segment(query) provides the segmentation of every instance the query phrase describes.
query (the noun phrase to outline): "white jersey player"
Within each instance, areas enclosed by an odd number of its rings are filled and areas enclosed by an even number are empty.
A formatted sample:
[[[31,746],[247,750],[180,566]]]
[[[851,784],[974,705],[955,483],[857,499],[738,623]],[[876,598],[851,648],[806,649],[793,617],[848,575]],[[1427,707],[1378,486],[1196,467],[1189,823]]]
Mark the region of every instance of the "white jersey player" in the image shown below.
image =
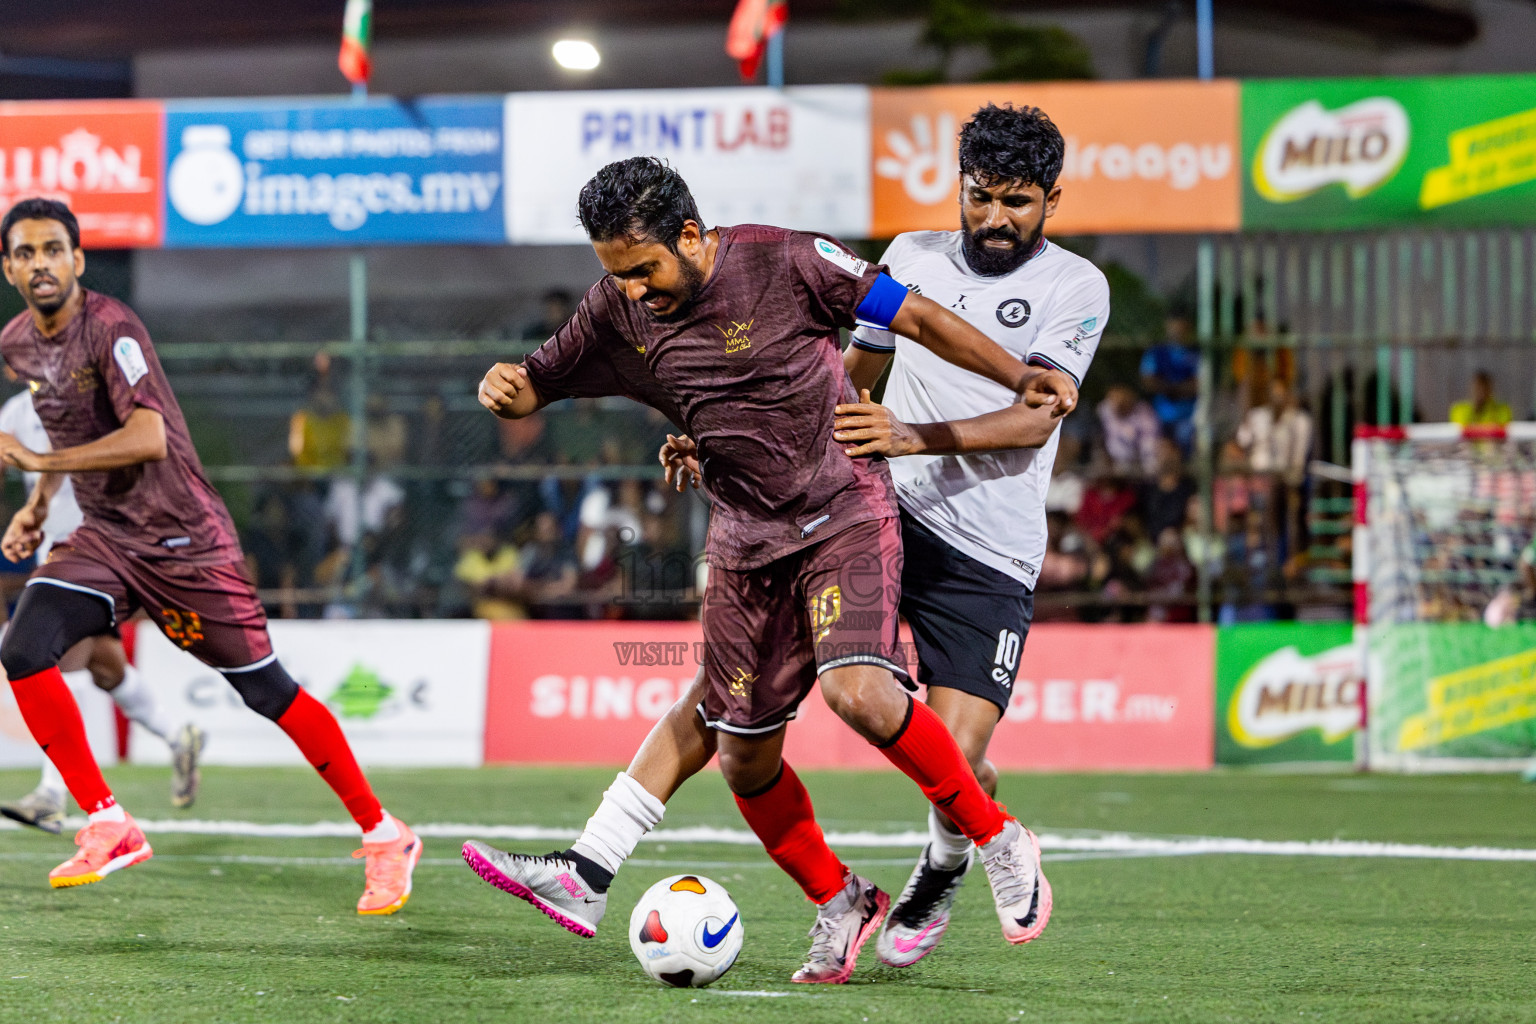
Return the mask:
[[[190,723],[177,727],[162,711],[137,669],[128,662],[120,639],[110,633],[86,639],[64,655],[60,665],[72,687],[93,684],[110,694],[123,715],[166,741],[171,746],[173,770],[171,790],[173,806],[186,807],[193,803],[199,783],[199,759],[205,736],[200,728]],[[66,790],[63,778],[46,757],[38,787],[17,801],[0,804],[0,815],[57,834],[63,827]],[[34,408],[30,391],[21,391],[0,405],[0,432],[10,434],[34,452],[52,449],[47,433]],[[68,476],[52,497],[43,527],[44,538],[36,550],[36,564],[44,565],[53,546],[68,539],[83,519]],[[34,490],[40,473],[23,473],[28,493]]]
[[[1012,405],[1012,396],[974,374],[939,364],[902,338],[862,325],[844,361],[866,404],[840,407],[835,436],[854,445],[849,454],[900,456],[889,463],[901,509],[904,558],[901,612],[911,625],[928,702],[951,730],[988,793],[995,794],[997,776],[985,754],[994,728],[1009,704],[1033,610],[1033,591],[1047,548],[1045,499],[1059,439],[1055,421]],[[1062,138],[1043,112],[987,106],[960,132],[961,230],[911,232],[895,238],[883,258],[894,278],[954,311],[1022,360],[1064,372],[1080,385],[1109,317],[1108,281],[1092,263],[1045,240],[1042,228],[1058,202]],[[881,960],[892,966],[910,966],[937,946],[948,924],[951,903],[973,859],[972,846],[937,808],[930,808],[930,842],[886,922],[878,943]],[[868,404],[867,393],[894,357],[882,405]]]

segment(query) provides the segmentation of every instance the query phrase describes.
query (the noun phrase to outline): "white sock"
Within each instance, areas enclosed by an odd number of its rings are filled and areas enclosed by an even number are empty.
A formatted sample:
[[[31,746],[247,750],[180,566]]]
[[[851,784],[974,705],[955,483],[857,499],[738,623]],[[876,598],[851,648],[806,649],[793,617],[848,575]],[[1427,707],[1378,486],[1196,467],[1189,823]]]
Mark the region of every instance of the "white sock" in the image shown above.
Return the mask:
[[[572,848],[615,874],[633,852],[640,839],[661,821],[665,808],[664,803],[647,791],[633,778],[621,772],[604,794],[601,804]]]
[[[401,835],[398,824],[388,812],[384,811],[381,820],[374,828],[363,833],[363,842],[368,843],[390,842],[399,839]]]
[[[126,821],[126,815],[121,805],[115,804],[105,809],[90,813],[87,819],[93,823],[102,821],[121,822]]]
[[[139,671],[133,665],[127,665],[123,681],[110,694],[117,706],[127,718],[141,725],[168,743],[174,739],[176,727],[157,703],[152,692]]]
[[[970,839],[955,830],[950,821],[930,805],[929,810],[929,825],[930,843],[928,857],[933,866],[942,870],[954,870],[962,865],[972,844]]]
[[[62,775],[52,762],[45,754],[38,789],[46,791],[61,802],[68,791]]]

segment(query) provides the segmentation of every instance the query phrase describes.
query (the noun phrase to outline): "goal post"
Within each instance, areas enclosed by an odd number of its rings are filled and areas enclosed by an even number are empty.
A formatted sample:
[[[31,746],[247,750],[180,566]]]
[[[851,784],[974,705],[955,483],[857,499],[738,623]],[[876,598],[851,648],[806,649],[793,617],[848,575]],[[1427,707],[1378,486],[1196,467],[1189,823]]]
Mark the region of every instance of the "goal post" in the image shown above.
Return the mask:
[[[1528,601],[1519,620],[1520,554],[1536,533],[1536,422],[1501,426],[1419,425],[1359,429],[1351,450],[1356,506],[1352,556],[1357,650],[1367,678],[1359,757],[1366,768],[1403,771],[1512,770],[1525,766],[1536,751],[1536,623]]]

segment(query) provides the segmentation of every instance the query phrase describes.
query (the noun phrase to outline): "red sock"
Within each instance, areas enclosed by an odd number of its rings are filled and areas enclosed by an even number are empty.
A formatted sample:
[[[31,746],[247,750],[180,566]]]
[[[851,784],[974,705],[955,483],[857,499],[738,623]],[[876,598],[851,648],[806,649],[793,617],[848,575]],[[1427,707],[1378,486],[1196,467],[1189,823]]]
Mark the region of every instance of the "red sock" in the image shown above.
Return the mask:
[[[894,737],[877,748],[900,770],[915,781],[930,801],[954,822],[957,828],[979,846],[996,837],[1003,829],[1007,819],[1004,809],[982,790],[969,764],[941,719],[926,704],[909,698],[908,719]]]
[[[102,775],[89,746],[79,707],[56,666],[26,677],[10,681],[20,713],[33,737],[60,772],[71,795],[84,811],[92,813],[114,806],[115,800]]]
[[[836,896],[844,887],[848,870],[826,844],[822,831],[816,821],[808,792],[788,764],[783,762],[779,778],[766,789],[750,796],[735,796],[736,802],[747,822],[762,841],[771,858],[797,882],[812,902],[821,904]]]
[[[301,689],[293,703],[276,722],[295,743],[309,762],[343,802],[349,813],[365,833],[382,822],[383,811],[335,718],[325,706]]]

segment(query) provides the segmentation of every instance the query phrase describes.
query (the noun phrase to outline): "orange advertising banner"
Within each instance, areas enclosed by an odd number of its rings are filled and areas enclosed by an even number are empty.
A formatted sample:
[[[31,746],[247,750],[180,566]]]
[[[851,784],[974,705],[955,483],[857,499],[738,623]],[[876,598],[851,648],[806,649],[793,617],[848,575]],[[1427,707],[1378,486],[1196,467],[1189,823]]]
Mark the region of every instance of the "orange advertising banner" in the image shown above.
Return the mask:
[[[79,221],[84,248],[158,247],[162,238],[162,190],[161,186],[164,109],[157,101],[120,100],[67,102],[0,102],[0,211],[21,199],[40,196],[67,202]]]
[[[1241,200],[1239,119],[1240,87],[1236,81],[1141,81],[1117,83],[1020,83],[871,90],[872,236],[883,238],[914,229],[954,230],[958,223],[957,132],[978,108],[988,103],[1039,106],[1058,125],[1066,142],[1061,201],[1047,231],[1062,234],[1234,231],[1240,227]]]

